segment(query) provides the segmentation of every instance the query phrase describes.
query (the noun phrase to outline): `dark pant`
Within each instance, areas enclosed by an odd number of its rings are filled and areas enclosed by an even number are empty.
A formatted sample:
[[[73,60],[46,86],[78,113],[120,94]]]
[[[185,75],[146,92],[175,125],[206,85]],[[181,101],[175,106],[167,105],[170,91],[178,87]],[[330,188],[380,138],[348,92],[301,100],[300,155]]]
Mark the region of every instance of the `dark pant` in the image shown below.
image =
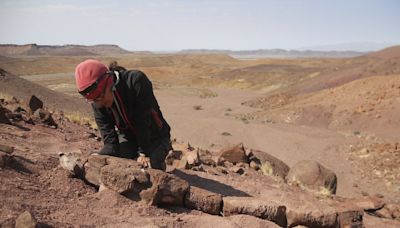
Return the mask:
[[[165,161],[165,157],[167,156],[169,151],[172,150],[171,142],[169,137],[164,137],[158,145],[152,146],[150,150],[145,155],[150,158],[150,163],[152,168],[161,170],[165,171],[166,167]],[[127,140],[124,134],[119,134],[119,147],[120,157],[132,159],[136,159],[139,155],[139,153],[143,153],[143,152],[136,142]]]

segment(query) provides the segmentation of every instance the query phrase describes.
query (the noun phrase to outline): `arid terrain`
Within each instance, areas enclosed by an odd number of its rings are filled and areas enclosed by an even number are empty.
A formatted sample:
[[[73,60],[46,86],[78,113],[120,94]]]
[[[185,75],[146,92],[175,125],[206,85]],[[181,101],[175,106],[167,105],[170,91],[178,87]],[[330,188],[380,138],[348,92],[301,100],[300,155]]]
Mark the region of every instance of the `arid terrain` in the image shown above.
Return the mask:
[[[5,162],[0,169],[0,224],[5,227],[15,227],[17,217],[25,211],[30,211],[42,227],[272,227],[300,225],[314,227],[400,227],[400,137],[397,133],[400,127],[400,45],[361,56],[349,58],[252,59],[242,60],[223,54],[172,54],[130,53],[113,46],[84,48],[80,46],[54,50],[47,47],[11,47],[0,49],[0,104],[9,123],[2,122],[0,113],[0,144],[14,148],[10,154],[3,153]],[[188,204],[178,205],[146,204],[132,200],[111,190],[98,191],[100,187],[86,176],[71,175],[60,166],[60,153],[86,158],[102,146],[93,122],[90,106],[77,94],[73,74],[76,65],[86,58],[95,58],[107,64],[114,60],[128,69],[139,69],[146,73],[152,81],[154,90],[164,116],[171,126],[175,150],[190,154],[193,150],[200,154],[198,162],[182,166],[185,156],[177,158],[168,167],[168,175],[182,179],[191,185],[222,197],[220,212],[213,216],[202,207],[188,208]],[[306,187],[292,184],[289,178],[303,160],[312,160],[334,173],[337,178],[334,194],[312,191]],[[50,111],[57,127],[49,123],[27,105],[33,94],[43,101],[44,109]],[[243,143],[246,157],[242,162],[231,161],[223,156],[227,147]],[[259,151],[273,157],[273,161],[267,159],[272,168],[266,170],[261,155],[254,152],[254,156],[261,160],[260,167],[255,168],[250,151]],[[208,151],[214,162],[208,163],[203,152]],[[284,219],[278,216],[281,206],[285,208]],[[288,170],[280,174],[281,161]],[[270,212],[257,214],[261,207]],[[271,210],[276,212],[270,217]]]

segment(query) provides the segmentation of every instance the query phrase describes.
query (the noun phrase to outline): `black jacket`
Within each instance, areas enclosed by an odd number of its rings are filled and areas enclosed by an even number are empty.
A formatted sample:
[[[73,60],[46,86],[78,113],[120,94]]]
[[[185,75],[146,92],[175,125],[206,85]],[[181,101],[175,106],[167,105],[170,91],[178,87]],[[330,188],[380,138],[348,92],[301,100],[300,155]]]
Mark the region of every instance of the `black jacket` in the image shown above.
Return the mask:
[[[115,72],[114,79],[114,86],[112,90],[114,98],[114,103],[112,108],[98,108],[93,104],[92,106],[94,111],[95,119],[103,139],[104,147],[101,152],[107,154],[117,154],[119,149],[118,135],[115,127],[130,140],[135,141],[145,154],[150,153],[152,149],[160,145],[162,139],[170,136],[170,127],[164,118],[161,112],[157,101],[153,93],[152,84],[148,78],[143,72],[135,70]]]

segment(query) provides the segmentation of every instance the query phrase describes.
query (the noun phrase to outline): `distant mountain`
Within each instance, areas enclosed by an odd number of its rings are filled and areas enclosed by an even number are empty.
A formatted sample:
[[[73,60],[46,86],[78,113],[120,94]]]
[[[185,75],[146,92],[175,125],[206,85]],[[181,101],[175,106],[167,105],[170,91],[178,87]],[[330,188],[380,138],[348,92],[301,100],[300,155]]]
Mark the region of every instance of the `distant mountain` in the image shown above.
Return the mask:
[[[180,53],[189,54],[227,54],[239,58],[322,58],[334,58],[351,57],[355,57],[360,56],[365,54],[365,52],[347,51],[325,51],[303,50],[304,51],[296,50],[274,49],[243,50],[239,51],[225,50],[201,49],[188,49],[180,51]]]
[[[299,50],[307,50],[326,51],[350,51],[367,52],[376,51],[392,46],[398,45],[400,43],[378,42],[351,42],[347,43],[343,43],[328,45],[311,46],[307,47],[300,48]]]
[[[0,55],[7,56],[86,56],[101,55],[124,54],[132,53],[123,49],[116,45],[94,45],[90,46],[78,45],[46,45],[28,44],[24,45],[6,44],[0,44]]]

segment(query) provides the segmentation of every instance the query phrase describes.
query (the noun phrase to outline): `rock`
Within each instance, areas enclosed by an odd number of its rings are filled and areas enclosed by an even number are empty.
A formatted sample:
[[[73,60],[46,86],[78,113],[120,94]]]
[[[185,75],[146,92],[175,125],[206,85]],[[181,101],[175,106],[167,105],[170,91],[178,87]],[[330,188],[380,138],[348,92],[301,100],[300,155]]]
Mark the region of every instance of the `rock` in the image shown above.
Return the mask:
[[[298,185],[303,188],[309,190],[319,193],[326,194],[335,194],[337,185],[337,178],[336,174],[332,171],[326,168],[317,162],[309,160],[305,160],[297,163],[291,168],[286,178],[287,182],[292,185]]]
[[[283,179],[286,177],[290,169],[288,165],[279,159],[265,152],[257,150],[252,150],[250,156],[250,161],[253,162],[253,168],[254,166],[257,171],[257,167],[262,170],[265,175],[273,176],[277,176]]]
[[[64,169],[68,171],[71,175],[75,175],[79,177],[83,177],[83,163],[75,156],[71,154],[69,154],[59,153],[59,158],[60,166]]]
[[[234,166],[230,168],[229,167],[229,171],[235,173],[240,174],[238,175],[243,175],[245,172],[245,170],[241,167]]]
[[[39,108],[41,109],[37,109],[37,110],[34,114],[36,118],[40,119],[42,123],[48,125],[48,126],[52,126],[57,127],[57,125],[53,118],[52,117],[51,113],[49,111]]]
[[[11,124],[11,123],[7,116],[5,115],[10,112],[9,111],[9,110],[5,108],[0,105],[0,123],[7,124]]]
[[[231,147],[229,147],[225,148],[220,151],[219,160],[226,161],[230,162],[234,164],[241,162],[247,163],[248,162],[244,147],[242,143],[239,144]]]
[[[30,212],[26,211],[24,213],[20,214],[16,220],[16,223],[15,228],[34,228],[38,225],[36,220],[32,214]]]
[[[190,169],[194,171],[204,172],[204,170],[203,165],[200,164],[199,166],[195,166]]]
[[[221,213],[222,207],[222,196],[219,194],[208,191],[194,186],[190,186],[189,190],[185,197],[185,201],[184,203],[187,208],[199,210],[205,212],[209,214],[218,215]]]
[[[245,214],[272,221],[281,226],[286,227],[287,223],[286,216],[286,207],[275,202],[263,201],[255,198],[245,197],[223,197],[223,212],[224,216],[228,216],[238,214]]]
[[[189,185],[186,181],[175,176],[156,169],[142,169],[140,164],[134,160],[115,157],[102,155],[90,155],[84,166],[84,175],[86,180],[93,185],[105,187],[120,193],[133,200],[139,201],[140,200],[149,205],[159,205],[182,206],[184,201],[184,197],[188,191]]]
[[[119,164],[111,164],[104,166],[101,170],[100,179],[102,184],[108,188],[113,190],[121,194],[130,194],[133,192],[137,194],[144,188],[148,188],[150,185],[150,178],[148,173],[138,165],[135,164],[134,166],[126,164],[121,165]]]
[[[186,159],[190,167],[197,165],[201,164],[200,163],[199,155],[197,151],[195,150],[193,151],[188,151],[184,153],[183,158]]]
[[[207,150],[199,149],[197,151],[199,156],[200,162],[203,164],[211,166],[216,166],[216,163],[213,157],[211,152]]]
[[[174,160],[172,166],[178,169],[189,169],[189,165],[187,160],[184,158],[180,159],[182,160]]]
[[[216,172],[217,171],[220,173],[224,174],[228,174],[228,170],[224,167],[220,166],[217,166],[216,168]]]
[[[188,182],[174,175],[168,174],[160,170],[148,169],[150,175],[151,187],[140,192],[140,199],[149,205],[155,205],[159,206],[161,205],[180,206],[184,206],[184,198],[187,193],[189,186]]]
[[[2,168],[6,166],[8,164],[12,157],[10,154],[6,153],[0,151],[0,168]]]
[[[13,110],[15,111],[13,112],[20,113],[26,113],[26,110],[19,106]]]
[[[324,206],[317,209],[311,209],[307,207],[293,208],[288,208],[286,214],[288,227],[295,227],[301,225],[308,227],[363,227],[363,223],[362,220],[363,216],[363,212],[358,210],[347,210],[339,211],[336,209],[328,206]]]
[[[33,94],[29,100],[28,105],[28,106],[30,110],[31,113],[34,113],[36,110],[44,108],[43,107],[43,102],[38,98],[34,95]]]
[[[387,203],[382,209],[374,212],[377,216],[390,219],[400,219],[400,204],[391,203]]]
[[[262,165],[258,163],[253,160],[253,161],[250,162],[250,168],[254,169],[255,170],[259,170],[260,169],[260,165]]]
[[[382,209],[385,205],[385,203],[380,199],[376,197],[368,196],[366,197],[364,197],[351,200],[351,203],[355,204],[356,206],[357,207],[367,212],[373,212]]]
[[[173,165],[174,160],[179,160],[181,159],[183,154],[182,151],[176,150],[171,150],[168,154],[165,160],[166,164],[169,165]]]
[[[84,165],[84,177],[86,181],[96,186],[100,186],[100,181],[101,177],[100,172],[101,174],[101,168],[105,166],[108,162],[106,160],[107,156],[97,155],[90,155],[86,163]]]
[[[2,151],[6,153],[11,154],[14,152],[14,147],[0,144],[0,151]]]

